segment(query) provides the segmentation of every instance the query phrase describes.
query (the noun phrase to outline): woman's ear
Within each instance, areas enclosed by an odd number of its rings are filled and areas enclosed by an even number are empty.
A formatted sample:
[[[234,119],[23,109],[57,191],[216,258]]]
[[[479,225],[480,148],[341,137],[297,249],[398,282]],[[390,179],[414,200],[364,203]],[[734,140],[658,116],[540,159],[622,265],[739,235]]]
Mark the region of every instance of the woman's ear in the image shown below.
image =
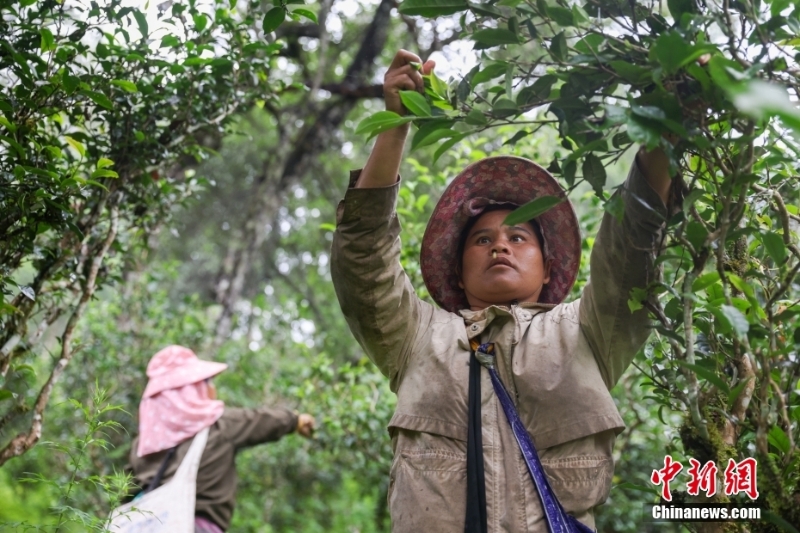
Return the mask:
[[[552,263],[552,259],[546,259],[544,263],[544,271],[543,284],[545,284],[549,283],[550,279],[550,275]]]

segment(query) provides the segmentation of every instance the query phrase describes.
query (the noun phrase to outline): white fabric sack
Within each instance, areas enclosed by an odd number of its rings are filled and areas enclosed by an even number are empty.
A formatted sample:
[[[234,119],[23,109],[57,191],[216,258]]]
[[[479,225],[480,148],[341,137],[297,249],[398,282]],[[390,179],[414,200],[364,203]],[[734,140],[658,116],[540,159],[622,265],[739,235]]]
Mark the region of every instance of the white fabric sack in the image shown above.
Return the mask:
[[[188,451],[172,479],[138,499],[116,508],[112,511],[108,529],[114,533],[194,533],[195,527],[196,478],[200,462],[206,443],[209,431],[208,427],[196,434]]]

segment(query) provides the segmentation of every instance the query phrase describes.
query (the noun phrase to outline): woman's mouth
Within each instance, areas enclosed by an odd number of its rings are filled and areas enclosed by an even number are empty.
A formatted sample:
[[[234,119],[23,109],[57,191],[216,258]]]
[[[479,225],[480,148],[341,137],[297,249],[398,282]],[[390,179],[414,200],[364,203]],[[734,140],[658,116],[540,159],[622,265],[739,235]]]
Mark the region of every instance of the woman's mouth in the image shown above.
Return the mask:
[[[492,260],[490,263],[489,267],[490,269],[496,266],[500,266],[513,267],[512,263],[506,258],[502,257],[498,257],[498,258]]]

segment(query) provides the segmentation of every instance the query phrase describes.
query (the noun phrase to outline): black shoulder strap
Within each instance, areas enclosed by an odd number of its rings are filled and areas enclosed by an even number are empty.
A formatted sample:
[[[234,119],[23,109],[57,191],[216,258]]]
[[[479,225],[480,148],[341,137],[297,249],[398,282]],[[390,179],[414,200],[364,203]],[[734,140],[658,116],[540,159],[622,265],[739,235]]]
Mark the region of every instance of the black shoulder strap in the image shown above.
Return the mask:
[[[167,453],[154,477],[151,482],[142,492],[143,495],[153,490],[159,486],[162,478],[169,462],[175,454],[177,447],[172,447]]]
[[[469,375],[469,401],[467,457],[467,491],[465,533],[484,533],[488,532],[487,520],[484,467],[482,444],[481,409],[481,366],[473,351],[470,356]]]

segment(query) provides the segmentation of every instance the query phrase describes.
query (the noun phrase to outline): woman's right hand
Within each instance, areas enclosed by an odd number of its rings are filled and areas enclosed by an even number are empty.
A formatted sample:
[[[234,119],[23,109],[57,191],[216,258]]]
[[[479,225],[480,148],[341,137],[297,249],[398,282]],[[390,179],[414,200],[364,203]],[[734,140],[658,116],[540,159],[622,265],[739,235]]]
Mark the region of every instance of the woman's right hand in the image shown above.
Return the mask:
[[[406,110],[402,103],[399,93],[404,90],[414,90],[424,92],[423,74],[427,75],[432,71],[435,65],[435,61],[429,60],[423,64],[418,55],[402,49],[397,52],[384,77],[383,90],[386,110],[402,115],[406,115]],[[416,63],[416,67],[411,63]]]
[[[312,437],[315,427],[315,420],[313,416],[307,413],[303,413],[298,415],[298,421],[296,430],[298,434],[306,438]]]

